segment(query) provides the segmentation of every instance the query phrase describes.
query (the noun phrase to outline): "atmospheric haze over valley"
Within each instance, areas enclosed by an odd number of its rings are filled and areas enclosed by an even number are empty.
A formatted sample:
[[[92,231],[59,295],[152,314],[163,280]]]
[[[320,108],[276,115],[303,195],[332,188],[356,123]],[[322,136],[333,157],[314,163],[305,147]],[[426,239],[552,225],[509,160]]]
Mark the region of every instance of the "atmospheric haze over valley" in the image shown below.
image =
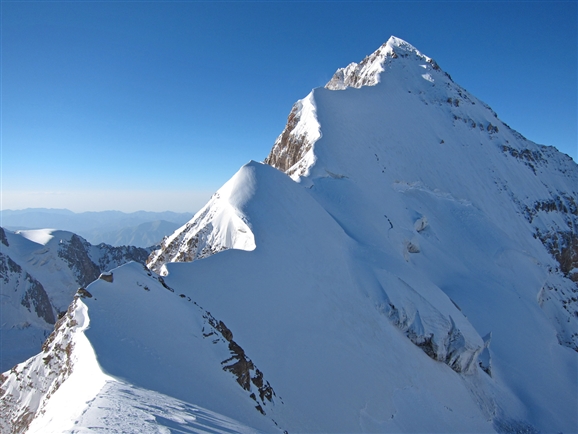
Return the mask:
[[[380,432],[495,432],[502,433],[577,432],[578,423],[578,165],[555,147],[536,144],[505,124],[489,106],[460,86],[437,62],[406,41],[393,36],[366,58],[338,69],[326,85],[314,89],[291,107],[286,125],[263,162],[251,161],[241,167],[194,216],[174,213],[106,215],[107,229],[94,212],[92,227],[64,209],[51,216],[59,227],[49,229],[21,213],[1,230],[2,328],[0,431],[9,433],[84,432]],[[144,240],[163,221],[164,232]]]

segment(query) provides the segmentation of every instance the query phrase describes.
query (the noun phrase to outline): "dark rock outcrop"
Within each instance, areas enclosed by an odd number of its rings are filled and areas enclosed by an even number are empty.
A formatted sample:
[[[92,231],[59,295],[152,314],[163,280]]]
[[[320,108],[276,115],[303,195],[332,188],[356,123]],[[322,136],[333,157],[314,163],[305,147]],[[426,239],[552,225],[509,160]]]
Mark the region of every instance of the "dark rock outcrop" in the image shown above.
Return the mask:
[[[73,270],[78,282],[81,286],[85,286],[97,279],[101,271],[97,265],[91,260],[88,253],[90,246],[90,244],[78,236],[73,234],[69,241],[62,242],[59,246],[58,256],[67,262],[71,270]]]
[[[25,293],[20,303],[30,311],[34,311],[37,315],[39,317],[43,319],[49,324],[55,324],[55,318],[53,309],[47,294],[42,284],[27,273],[25,273],[25,279],[29,286]]]

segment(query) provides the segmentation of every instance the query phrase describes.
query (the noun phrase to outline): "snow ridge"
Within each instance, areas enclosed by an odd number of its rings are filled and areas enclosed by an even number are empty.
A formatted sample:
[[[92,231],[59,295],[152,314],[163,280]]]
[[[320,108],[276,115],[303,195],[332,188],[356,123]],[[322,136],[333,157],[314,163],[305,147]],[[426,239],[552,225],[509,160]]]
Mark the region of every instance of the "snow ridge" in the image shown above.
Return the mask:
[[[3,416],[0,420],[0,428],[7,433],[34,432],[46,432],[44,427],[47,423],[51,426],[47,431],[55,432],[65,428],[71,428],[76,418],[81,414],[87,400],[92,398],[104,384],[106,377],[99,369],[94,353],[83,332],[89,325],[86,306],[76,297],[65,314],[56,324],[55,329],[43,345],[41,353],[13,368],[0,376],[0,412]],[[71,389],[75,392],[71,398],[66,399]],[[51,411],[55,406],[59,412]],[[69,392],[62,392],[61,386]],[[43,419],[48,412],[48,420]]]
[[[228,181],[190,221],[161,242],[160,248],[152,253],[147,261],[147,266],[153,271],[162,275],[166,275],[166,271],[163,267],[166,262],[191,262],[195,260],[205,258],[224,250],[231,249],[237,249],[249,251],[255,249],[255,240],[246,216],[242,212],[243,203],[251,194],[251,180],[244,175],[241,169],[232,179]],[[245,191],[239,195],[236,186],[246,182]]]

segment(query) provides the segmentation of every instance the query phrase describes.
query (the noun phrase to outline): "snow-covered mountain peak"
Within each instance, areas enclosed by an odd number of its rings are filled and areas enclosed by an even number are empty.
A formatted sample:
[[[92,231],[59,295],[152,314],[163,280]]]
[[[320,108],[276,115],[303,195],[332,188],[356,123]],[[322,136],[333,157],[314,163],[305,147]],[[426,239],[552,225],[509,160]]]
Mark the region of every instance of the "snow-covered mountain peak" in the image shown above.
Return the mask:
[[[389,40],[382,45],[374,52],[362,60],[359,64],[354,62],[349,64],[347,67],[338,69],[330,81],[326,84],[326,88],[332,90],[343,90],[350,87],[357,88],[364,86],[374,86],[382,80],[382,74],[393,60],[401,58],[420,63],[423,68],[428,69],[428,65],[435,70],[439,71],[439,67],[434,60],[419,52],[416,48],[407,42],[392,35]]]
[[[325,169],[336,174],[335,170],[325,166],[322,155],[315,147],[325,132],[324,121],[319,115],[318,105],[331,100],[341,110],[348,111],[346,122],[355,122],[362,117],[364,121],[373,120],[375,124],[388,124],[394,126],[396,118],[403,118],[404,130],[413,130],[417,123],[429,122],[433,111],[424,119],[423,114],[424,106],[437,106],[444,112],[441,116],[449,120],[463,120],[479,128],[490,128],[493,132],[496,124],[496,114],[484,103],[478,100],[454,82],[449,75],[442,70],[433,59],[423,54],[406,41],[392,36],[389,40],[359,63],[352,63],[338,70],[324,88],[315,89],[305,98],[297,102],[292,109],[285,129],[277,139],[265,163],[284,171],[295,180],[310,176],[314,166],[321,167],[321,173],[326,174]],[[352,150],[351,144],[359,141],[353,138],[348,143],[343,163],[349,165],[352,151],[359,155],[360,149]],[[369,95],[349,92],[343,92],[367,87],[375,88]],[[415,124],[408,123],[407,112],[415,120]],[[384,150],[389,145],[388,141],[379,141]],[[353,111],[347,107],[358,106],[357,98],[362,106]],[[370,149],[364,152],[371,156],[376,153]],[[340,150],[333,150],[331,160]],[[342,95],[329,95],[335,91]],[[391,131],[403,131],[399,127]],[[334,109],[327,106],[329,113]],[[386,112],[387,118],[381,117]]]
[[[121,266],[81,291],[91,326],[85,333],[104,372],[126,381],[141,396],[165,396],[204,407],[263,431],[326,432],[574,432],[577,425],[578,308],[578,165],[554,149],[530,142],[499,120],[489,107],[454,83],[433,61],[399,38],[392,38],[364,61],[344,69],[331,86],[316,89],[293,106],[286,127],[263,164],[252,161],[241,168],[191,221],[165,240],[159,250],[149,257],[148,268],[162,277],[134,263]],[[91,405],[100,421],[110,417],[97,409],[103,401],[123,402],[118,386],[99,391]],[[13,395],[28,373],[20,366],[18,378],[3,376]],[[71,240],[66,251],[76,252],[80,242]],[[8,232],[5,245],[16,246],[16,239]],[[36,362],[53,355],[53,349]]]
[[[402,39],[392,35],[382,46],[386,46],[394,48],[395,47],[405,49],[405,50],[417,52],[417,49],[412,45],[406,41]]]

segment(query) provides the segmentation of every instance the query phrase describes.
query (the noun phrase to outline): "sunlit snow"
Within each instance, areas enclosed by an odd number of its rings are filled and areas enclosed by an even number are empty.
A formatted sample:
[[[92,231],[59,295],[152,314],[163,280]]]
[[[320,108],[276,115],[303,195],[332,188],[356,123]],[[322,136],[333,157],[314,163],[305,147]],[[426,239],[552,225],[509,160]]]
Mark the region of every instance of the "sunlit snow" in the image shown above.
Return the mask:
[[[339,70],[325,88],[317,88],[295,105],[286,128],[266,161],[291,162],[284,172],[253,160],[242,167],[192,220],[173,234],[149,260],[149,269],[135,263],[124,265],[88,286],[67,321],[80,348],[71,352],[80,366],[53,396],[54,404],[79,395],[82,406],[48,404],[30,427],[67,429],[63,421],[77,421],[78,432],[122,430],[128,432],[206,431],[329,432],[573,432],[578,424],[578,325],[576,311],[576,286],[539,237],[577,227],[578,168],[570,158],[553,149],[530,142],[504,124],[488,106],[457,85],[437,64],[406,42],[394,37],[363,61]],[[76,391],[82,377],[95,372],[94,390]],[[43,353],[16,368],[23,376],[42,361]],[[4,383],[15,389],[19,383],[13,372]]]

